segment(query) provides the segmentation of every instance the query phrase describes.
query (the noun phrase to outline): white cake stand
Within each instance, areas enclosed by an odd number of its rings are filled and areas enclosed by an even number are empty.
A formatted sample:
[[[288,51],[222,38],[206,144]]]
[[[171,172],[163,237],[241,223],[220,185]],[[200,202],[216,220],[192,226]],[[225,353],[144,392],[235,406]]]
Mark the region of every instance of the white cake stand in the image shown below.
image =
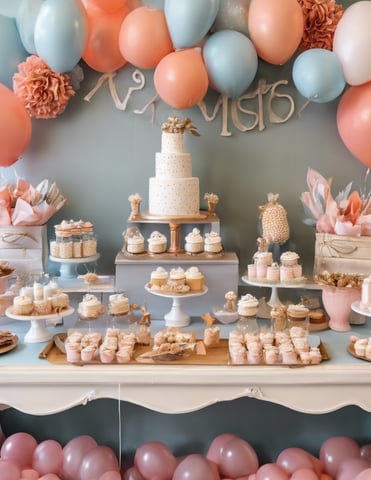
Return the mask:
[[[60,278],[75,278],[78,276],[77,271],[77,265],[81,264],[85,264],[94,262],[100,258],[100,254],[99,253],[95,255],[88,257],[70,258],[66,259],[58,257],[50,256],[49,257],[51,261],[56,262],[61,264],[60,271]]]
[[[172,299],[172,308],[168,313],[164,315],[165,325],[171,327],[184,327],[190,325],[191,318],[188,314],[183,311],[182,304],[184,299],[201,296],[207,293],[208,289],[205,285],[203,290],[199,292],[195,292],[183,294],[174,294],[164,293],[159,291],[153,290],[146,285],[145,290],[154,295],[166,298]]]
[[[53,336],[46,328],[46,320],[54,320],[71,315],[74,311],[74,308],[70,307],[58,313],[51,314],[47,315],[34,316],[30,315],[17,315],[12,313],[12,305],[6,309],[5,313],[7,317],[16,320],[27,321],[31,322],[31,326],[24,338],[24,342],[29,343],[39,343],[47,341]]]

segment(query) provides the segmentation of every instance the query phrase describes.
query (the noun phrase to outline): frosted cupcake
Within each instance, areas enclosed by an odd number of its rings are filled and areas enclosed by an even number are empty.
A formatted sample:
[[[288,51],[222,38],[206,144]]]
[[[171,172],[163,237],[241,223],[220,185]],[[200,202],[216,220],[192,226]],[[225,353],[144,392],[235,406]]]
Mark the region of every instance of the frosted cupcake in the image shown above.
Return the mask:
[[[28,296],[24,295],[20,295],[15,297],[14,296],[12,310],[13,314],[18,315],[29,315],[32,313],[33,309],[33,300]]]
[[[194,228],[185,238],[185,248],[186,252],[191,254],[202,253],[204,250],[204,240],[199,230],[200,229]]]
[[[238,302],[237,309],[238,307],[238,314],[242,316],[252,316],[256,315],[258,310],[259,304],[259,302],[257,298],[250,294],[245,294],[247,295],[242,296]]]
[[[298,264],[299,256],[296,252],[288,251],[283,253],[282,253],[280,257],[280,262],[282,266],[290,266],[290,267],[294,266]]]
[[[103,314],[105,310],[104,306],[102,304],[95,295],[90,294],[86,294],[83,298],[82,302],[79,303],[78,308],[78,312],[81,317],[88,319],[95,319],[99,317],[99,315]]]
[[[157,231],[153,231],[155,232],[152,232],[148,240],[148,251],[151,253],[163,253],[166,251],[167,247],[167,240],[166,236]]]
[[[128,298],[123,295],[125,294],[119,293],[117,294],[113,294],[109,296],[109,314],[114,316],[123,315],[127,314],[129,311],[129,307]]]
[[[223,250],[221,238],[219,234],[217,232],[211,231],[210,233],[206,233],[204,243],[204,248],[205,252],[215,254],[219,253]]]
[[[40,315],[48,315],[52,313],[52,303],[50,299],[39,299],[33,301],[33,314]]]
[[[156,286],[161,287],[161,286],[166,284],[168,280],[169,275],[168,273],[164,268],[159,266],[155,270],[151,272],[150,280],[151,286]]]
[[[169,282],[174,285],[180,286],[185,284],[185,280],[186,280],[185,276],[185,272],[183,268],[179,267],[175,268],[172,268],[169,274]]]
[[[128,253],[136,254],[143,253],[145,250],[145,243],[143,235],[141,234],[139,230],[136,230],[128,235],[126,239],[126,249]]]
[[[272,252],[265,251],[263,252],[256,252],[254,255],[254,263],[258,266],[260,265],[267,266],[271,265],[273,261],[273,257]]]
[[[204,280],[205,280],[204,276],[197,266],[192,266],[185,271],[185,277],[186,283],[190,288],[191,291],[202,291],[204,287]]]

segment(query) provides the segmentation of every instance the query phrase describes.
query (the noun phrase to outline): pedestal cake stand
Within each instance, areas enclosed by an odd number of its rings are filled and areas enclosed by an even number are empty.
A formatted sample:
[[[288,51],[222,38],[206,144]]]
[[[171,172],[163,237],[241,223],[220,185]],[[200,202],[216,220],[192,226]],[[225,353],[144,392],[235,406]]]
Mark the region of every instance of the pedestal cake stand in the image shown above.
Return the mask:
[[[46,315],[35,316],[29,315],[17,315],[12,313],[12,305],[6,309],[5,313],[7,317],[15,320],[26,321],[31,322],[31,326],[24,338],[24,342],[29,343],[39,343],[47,341],[53,336],[46,328],[46,321],[50,321],[57,320],[63,317],[69,316],[74,312],[74,308],[70,307],[64,310],[59,313],[55,313]]]
[[[60,270],[60,274],[61,278],[76,278],[78,274],[77,273],[77,265],[82,264],[86,264],[94,262],[100,258],[100,254],[96,254],[96,255],[88,257],[70,258],[66,259],[58,257],[50,256],[49,257],[51,261],[56,262],[61,264]]]
[[[205,285],[203,290],[199,292],[195,292],[183,294],[171,294],[153,290],[146,285],[145,290],[154,295],[166,298],[172,299],[172,308],[168,313],[164,315],[165,325],[169,327],[184,327],[190,325],[191,318],[188,314],[184,312],[183,308],[183,300],[190,298],[195,297],[201,296],[207,293],[208,289]]]

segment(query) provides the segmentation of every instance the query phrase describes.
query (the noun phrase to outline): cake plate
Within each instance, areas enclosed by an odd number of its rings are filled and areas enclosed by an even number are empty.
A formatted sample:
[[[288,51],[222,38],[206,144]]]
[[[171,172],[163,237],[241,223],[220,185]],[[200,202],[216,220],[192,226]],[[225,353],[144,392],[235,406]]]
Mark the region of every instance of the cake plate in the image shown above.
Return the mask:
[[[184,294],[175,294],[165,293],[158,291],[153,290],[146,285],[145,290],[154,295],[166,298],[172,299],[172,308],[168,313],[164,315],[165,325],[169,327],[184,327],[190,325],[191,318],[188,314],[184,312],[182,303],[184,299],[201,296],[207,293],[208,289],[205,285],[203,290],[199,292],[188,293]]]
[[[321,290],[321,285],[316,283],[310,282],[303,278],[303,280],[297,279],[299,280],[288,283],[263,281],[249,279],[248,276],[242,276],[242,280],[247,284],[253,286],[271,288],[271,295],[268,304],[271,307],[279,305],[282,305],[278,292],[278,288],[293,289]]]
[[[77,265],[82,264],[93,263],[101,257],[99,253],[95,255],[88,257],[70,258],[66,259],[58,257],[50,256],[49,257],[51,261],[56,262],[61,264],[60,271],[60,277],[64,279],[69,279],[78,277],[77,269]]]
[[[358,299],[358,301],[353,302],[351,306],[351,309],[358,314],[363,316],[366,317],[371,317],[371,311],[365,309],[361,307],[361,303]],[[361,325],[365,323],[364,322],[362,323],[357,323]]]
[[[39,343],[47,341],[51,339],[52,335],[47,329],[45,325],[46,321],[58,320],[59,319],[70,315],[74,312],[74,308],[70,307],[64,310],[59,313],[55,313],[46,315],[17,315],[12,313],[12,305],[6,309],[5,313],[7,317],[16,320],[27,321],[31,321],[31,326],[24,338],[24,342],[29,343]]]

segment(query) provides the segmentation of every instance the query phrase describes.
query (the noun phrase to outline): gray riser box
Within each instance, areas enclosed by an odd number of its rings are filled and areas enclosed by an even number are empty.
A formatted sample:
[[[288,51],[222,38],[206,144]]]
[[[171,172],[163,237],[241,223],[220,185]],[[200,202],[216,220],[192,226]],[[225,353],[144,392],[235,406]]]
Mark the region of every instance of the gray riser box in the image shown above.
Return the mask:
[[[238,291],[239,273],[239,264],[237,255],[232,252],[226,252],[213,256],[207,254],[191,255],[181,253],[177,254],[165,254],[151,255],[146,253],[135,255],[120,251],[115,258],[116,280],[116,292],[124,292],[130,303],[135,303],[146,307],[152,319],[162,319],[172,308],[172,299],[160,297],[146,291],[145,286],[150,280],[151,272],[160,266],[169,271],[173,268],[181,267],[185,270],[192,266],[197,266],[205,276],[205,284],[208,288],[207,293],[201,296],[182,299],[182,308],[188,315],[196,317],[212,311],[213,307],[222,306],[225,301],[224,296],[227,291]]]

